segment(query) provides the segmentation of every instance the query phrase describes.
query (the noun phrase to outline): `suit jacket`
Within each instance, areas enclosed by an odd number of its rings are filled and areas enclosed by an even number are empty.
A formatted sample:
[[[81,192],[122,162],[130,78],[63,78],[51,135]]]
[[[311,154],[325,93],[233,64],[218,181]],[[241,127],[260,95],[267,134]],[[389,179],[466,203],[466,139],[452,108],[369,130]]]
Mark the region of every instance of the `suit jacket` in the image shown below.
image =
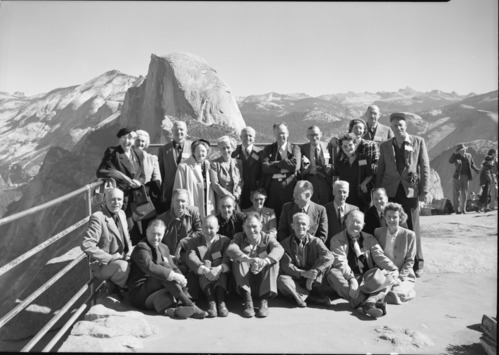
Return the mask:
[[[453,178],[457,179],[460,177],[462,168],[463,160],[467,160],[468,166],[469,166],[469,170],[468,179],[472,181],[472,176],[471,169],[475,170],[478,174],[480,172],[473,159],[471,154],[466,152],[463,158],[459,153],[453,153],[449,159],[449,163],[454,164],[455,164],[456,169],[454,173]]]
[[[278,160],[279,149],[276,142],[275,142],[265,147],[262,154],[262,175],[263,185],[267,191],[267,193],[271,193],[269,189],[273,174],[281,174],[282,168],[288,171],[284,173],[288,183],[295,181],[300,169],[301,157],[301,152],[298,145],[288,142],[287,145],[287,157],[281,157],[284,159]]]
[[[332,237],[341,231],[345,229],[345,225],[344,220],[347,213],[354,210],[358,210],[357,206],[346,203],[345,206],[345,210],[343,216],[343,221],[339,221],[337,216],[337,212],[334,205],[334,201],[329,202],[325,206],[328,224],[328,233],[327,238],[324,245],[328,246]]]
[[[161,261],[158,262],[156,252],[152,246],[148,243],[146,239],[142,239],[135,247],[131,257],[131,264],[129,277],[127,282],[129,291],[131,293],[150,278],[154,278],[163,281],[169,281],[169,277],[172,272],[180,273],[180,271],[173,261],[170,255],[170,251],[166,245],[160,243],[158,247],[162,255]],[[143,302],[142,308],[145,308],[145,298]]]
[[[201,165],[196,162],[192,156],[183,163],[179,164],[176,173],[173,189],[181,188],[189,190],[189,195],[190,205],[198,207],[200,212],[200,218],[202,219],[206,216],[215,213],[216,209],[215,193],[211,185],[210,172],[210,164],[206,159],[203,163],[205,166],[206,174],[207,195],[205,199],[204,186]]]
[[[124,239],[120,234],[118,228],[111,214],[104,205],[101,210],[96,212],[91,215],[86,232],[83,236],[83,240],[80,248],[88,255],[90,263],[95,262],[102,264],[107,264],[114,259],[113,254],[118,253],[122,255],[122,259],[127,260],[132,252],[132,245],[129,234],[125,213],[121,210],[117,211],[124,236]],[[125,245],[129,248],[125,255]]]
[[[200,216],[198,208],[194,206],[186,206],[185,211],[180,220],[180,224],[177,228],[177,220],[173,210],[171,209],[157,217],[157,218],[162,220],[165,224],[166,228],[162,243],[168,246],[169,250],[178,256],[179,251],[177,248],[183,239],[202,230]]]
[[[394,260],[391,260],[397,267],[399,271],[399,278],[403,280],[406,279],[411,279],[415,280],[415,274],[413,269],[416,252],[416,237],[414,232],[408,229],[399,226],[399,231],[394,243]],[[387,236],[388,227],[383,227],[375,229],[374,235],[383,250],[385,249]]]
[[[177,163],[178,151],[173,146],[173,140],[159,148],[158,157],[159,168],[162,179],[162,202],[165,206],[168,210],[171,202],[176,171],[177,171]],[[181,163],[186,161],[191,155],[191,141],[186,140],[183,147]]]
[[[250,198],[250,193],[260,187],[261,187],[261,173],[262,175],[261,158],[262,150],[254,145],[248,160],[245,156],[242,150],[242,145],[238,145],[234,152],[232,154],[232,158],[240,161],[242,172],[242,179],[244,183],[242,189],[240,200],[240,204],[241,208],[246,208],[252,205]]]
[[[187,264],[190,270],[197,274],[200,266],[203,265],[205,260],[209,260],[212,267],[214,267],[225,264],[230,271],[231,262],[226,253],[227,248],[230,243],[230,239],[222,235],[218,235],[218,240],[213,242],[209,250],[205,239],[202,234],[198,234],[188,239],[187,248]]]
[[[99,178],[112,178],[116,180],[117,187],[123,191],[126,197],[132,189],[129,186],[128,182],[119,176],[112,173],[109,169],[114,169],[119,171],[130,178],[138,180],[143,184],[145,183],[144,164],[144,154],[139,150],[132,147],[131,151],[138,163],[136,169],[134,169],[121,146],[114,147],[108,147],[105,152],[102,160],[97,170],[96,176]]]
[[[218,220],[219,228],[218,233],[229,238],[231,240],[235,234],[243,231],[243,225],[245,216],[242,212],[234,211],[229,220],[225,220],[220,213],[216,214],[217,220]]]
[[[385,255],[382,248],[376,239],[370,234],[361,232],[363,239],[363,246],[361,250],[366,257],[368,270],[376,266],[383,270],[393,271],[398,270],[397,266],[387,257]],[[354,274],[348,263],[348,259],[347,259],[349,247],[349,238],[345,229],[331,238],[330,249],[334,256],[333,266],[341,271],[345,279],[349,280],[350,278],[354,277]]]
[[[322,165],[317,167],[317,175],[326,180],[331,185],[331,180],[330,171],[332,167],[333,160],[327,145],[325,142],[319,142],[321,149],[321,157]],[[302,179],[306,179],[310,173],[311,161],[310,150],[311,142],[300,145],[302,160],[300,171]]]
[[[143,152],[144,158],[144,167],[145,181],[146,183],[150,181],[157,181],[161,182],[162,181],[160,172],[159,167],[158,157],[156,155],[145,152]]]
[[[429,191],[429,184],[430,168],[428,155],[424,139],[420,137],[408,135],[409,145],[404,143],[405,148],[404,153],[406,161],[406,165],[400,175],[397,169],[394,144],[395,138],[391,138],[380,145],[380,158],[378,162],[378,166],[376,178],[376,187],[384,187],[387,193],[388,197],[395,198],[399,184],[402,183],[404,189],[407,197],[410,188],[414,188],[414,193],[413,197],[415,198]],[[416,185],[411,184],[408,173],[417,173],[419,176],[419,181]]]
[[[251,245],[243,232],[242,232],[235,235],[226,251],[227,255],[233,260],[239,260],[243,254],[247,255],[251,255],[251,257],[259,257],[263,259],[266,257],[270,258],[274,263],[278,263],[283,256],[284,250],[280,243],[272,236],[261,232],[261,239],[255,250],[253,246]],[[254,253],[252,254],[253,249]]]
[[[310,201],[309,207],[307,213],[310,218],[310,223],[309,234],[319,238],[324,242],[326,241],[328,233],[328,221],[325,207]],[[301,211],[297,204],[293,202],[288,202],[283,205],[280,217],[279,228],[277,234],[277,238],[280,242],[289,237],[295,235],[292,227],[293,215]]]
[[[378,145],[387,140],[394,137],[394,134],[390,127],[387,126],[380,123],[377,123],[377,125],[376,129],[373,134],[369,129],[367,130],[362,138],[366,140],[373,141],[377,143]]]
[[[381,227],[381,223],[380,218],[375,206],[371,206],[366,210],[365,215],[365,223],[364,227],[362,231],[370,234],[374,234],[375,229]],[[399,225],[404,228],[408,228],[407,226],[407,222],[402,223],[404,224]]]
[[[281,274],[287,275],[299,279],[301,270],[309,270],[314,269],[318,271],[318,276],[315,281],[321,283],[325,274],[326,276],[333,264],[334,257],[331,251],[328,250],[321,239],[308,234],[306,238],[307,240],[304,247],[305,261],[305,265],[299,265],[297,254],[298,246],[298,242],[295,236],[292,236],[287,238],[281,242],[285,252],[280,261],[280,266]]]
[[[262,225],[262,232],[269,234],[275,237],[277,236],[277,222],[274,210],[270,208],[264,207],[263,207],[260,213]],[[254,207],[253,206],[251,207],[243,210],[244,213],[255,211]]]
[[[217,205],[222,197],[229,195],[234,196],[238,201],[241,195],[243,185],[242,172],[242,163],[230,157],[230,174],[221,167],[222,157],[220,157],[211,162],[211,168],[210,173],[211,185],[215,193],[217,200]]]

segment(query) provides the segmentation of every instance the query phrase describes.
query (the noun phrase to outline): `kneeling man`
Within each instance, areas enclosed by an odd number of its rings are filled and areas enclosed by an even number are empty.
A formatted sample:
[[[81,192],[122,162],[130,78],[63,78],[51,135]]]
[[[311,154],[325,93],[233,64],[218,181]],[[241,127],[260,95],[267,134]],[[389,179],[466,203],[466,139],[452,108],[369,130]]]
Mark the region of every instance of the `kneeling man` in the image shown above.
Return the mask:
[[[328,305],[331,303],[328,294],[333,290],[329,287],[327,276],[333,264],[333,255],[325,246],[323,242],[320,238],[312,236],[308,231],[310,226],[310,217],[304,213],[297,213],[293,215],[292,229],[295,233],[281,242],[285,252],[280,262],[281,272],[277,284],[279,292],[286,296],[294,297],[299,307],[306,307],[306,299],[316,303]]]
[[[232,269],[236,284],[236,290],[238,294],[244,297],[245,303],[245,308],[242,315],[247,318],[252,318],[255,314],[252,295],[260,299],[260,306],[256,315],[260,317],[264,317],[268,316],[268,299],[275,297],[277,294],[277,279],[279,271],[279,261],[285,251],[273,235],[266,234],[261,231],[262,227],[259,213],[254,212],[250,212],[245,217],[243,225],[244,232],[236,234],[232,240],[227,250],[227,254],[233,261]]]
[[[398,274],[398,268],[384,253],[377,240],[370,234],[361,231],[364,226],[364,214],[356,209],[346,215],[346,229],[334,236],[331,240],[330,248],[334,256],[333,268],[327,277],[340,297],[349,301],[350,305],[354,308],[361,306],[364,312],[368,315],[376,318],[386,314],[386,303],[384,299],[389,287],[395,282],[392,273]],[[366,279],[365,274],[370,275],[369,279]],[[375,269],[375,266],[383,270]]]
[[[128,283],[130,301],[132,305],[144,309],[153,308],[159,313],[171,315],[175,315],[182,318],[190,317],[200,319],[206,317],[207,313],[198,308],[189,297],[187,289],[187,280],[172,260],[169,249],[166,245],[161,243],[166,228],[164,222],[158,218],[149,223],[146,233],[146,238],[141,240],[135,247],[131,257],[131,268]],[[180,301],[183,307],[177,307],[173,314],[166,311],[168,307],[174,303],[168,301],[168,296],[173,296],[176,300]],[[151,302],[152,307],[148,306]],[[167,299],[163,299],[166,295]]]
[[[100,210],[92,214],[89,221],[88,228],[83,237],[81,248],[88,256],[91,270],[95,278],[107,281],[110,293],[120,293],[118,288],[125,288],[129,272],[129,261],[132,250],[132,244],[130,238],[125,214],[122,209],[124,194],[119,188],[112,188],[105,191],[105,203]]]

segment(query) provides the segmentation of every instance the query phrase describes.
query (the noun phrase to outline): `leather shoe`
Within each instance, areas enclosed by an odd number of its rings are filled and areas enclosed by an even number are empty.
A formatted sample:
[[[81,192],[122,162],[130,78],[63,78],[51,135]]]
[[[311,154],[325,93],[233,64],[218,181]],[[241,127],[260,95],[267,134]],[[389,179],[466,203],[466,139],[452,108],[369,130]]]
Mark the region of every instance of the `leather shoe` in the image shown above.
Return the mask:
[[[386,315],[386,306],[387,302],[383,300],[378,300],[375,305],[375,307],[382,310],[382,314],[383,316]]]
[[[326,295],[319,296],[313,295],[309,295],[308,300],[309,300],[314,303],[322,305],[329,306],[331,305],[331,301],[329,297]]]
[[[366,302],[361,305],[362,309],[366,315],[376,318],[383,316],[383,312],[381,309],[377,308],[376,307],[374,302]]]
[[[186,319],[190,317],[194,314],[195,310],[196,309],[192,306],[180,306],[173,308],[169,308],[165,310],[165,314],[168,316],[173,317],[171,318],[176,317],[182,319]]]
[[[198,319],[203,319],[208,316],[208,313],[202,310],[198,307],[196,306],[192,306],[195,308],[195,312],[192,314],[191,318]]]
[[[253,305],[253,302],[246,302],[245,305],[245,307],[243,311],[243,317],[248,318],[254,317],[255,313]]]
[[[268,302],[266,299],[262,299],[260,302],[260,306],[256,315],[263,318],[268,316],[269,312],[268,307]]]
[[[208,316],[206,317],[210,318],[213,318],[217,316],[217,310],[216,305],[214,301],[210,301],[209,304],[209,309],[207,310]]]
[[[227,317],[229,313],[227,308],[224,302],[220,302],[218,305],[218,316],[221,317]]]
[[[414,266],[415,276],[418,278],[420,278],[422,275],[424,271],[423,269],[424,267],[424,260],[422,259],[417,259]]]

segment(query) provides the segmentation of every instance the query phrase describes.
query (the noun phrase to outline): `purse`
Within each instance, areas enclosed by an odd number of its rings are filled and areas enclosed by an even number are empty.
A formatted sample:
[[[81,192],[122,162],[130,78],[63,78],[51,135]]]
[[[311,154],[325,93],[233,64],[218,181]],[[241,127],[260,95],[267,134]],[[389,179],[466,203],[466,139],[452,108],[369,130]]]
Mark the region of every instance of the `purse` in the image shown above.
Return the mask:
[[[146,189],[144,185],[132,190],[130,206],[131,208],[133,221],[138,221],[151,218],[156,215],[156,210],[147,193]]]

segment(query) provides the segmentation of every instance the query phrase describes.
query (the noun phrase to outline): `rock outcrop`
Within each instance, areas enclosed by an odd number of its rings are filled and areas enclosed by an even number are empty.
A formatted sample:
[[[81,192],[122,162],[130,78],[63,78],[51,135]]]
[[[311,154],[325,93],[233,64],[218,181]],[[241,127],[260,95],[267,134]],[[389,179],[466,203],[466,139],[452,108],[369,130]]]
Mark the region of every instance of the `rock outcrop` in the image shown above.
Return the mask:
[[[125,98],[120,122],[126,125],[134,126],[148,131],[151,136],[151,142],[164,143],[169,139],[168,134],[158,129],[160,127],[167,131],[171,129],[174,120],[183,120],[187,122],[188,127],[195,123],[202,124],[203,129],[202,138],[213,139],[219,137],[218,129],[225,129],[227,133],[238,134],[245,125],[243,118],[238,108],[236,100],[227,84],[222,81],[215,70],[204,59],[188,53],[173,53],[164,57],[152,55],[147,75],[140,85],[130,89]],[[212,126],[217,128],[214,132],[210,132]],[[189,129],[189,134],[193,137],[193,130]]]

